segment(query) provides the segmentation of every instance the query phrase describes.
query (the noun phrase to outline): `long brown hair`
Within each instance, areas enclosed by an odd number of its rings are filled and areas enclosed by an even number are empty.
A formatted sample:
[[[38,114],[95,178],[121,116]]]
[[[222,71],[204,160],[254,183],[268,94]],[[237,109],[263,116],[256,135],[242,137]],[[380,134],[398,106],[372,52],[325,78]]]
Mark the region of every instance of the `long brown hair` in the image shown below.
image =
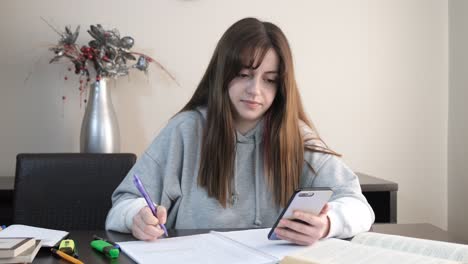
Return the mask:
[[[299,185],[299,181],[304,163],[304,147],[313,151],[336,154],[329,150],[316,133],[314,127],[307,117],[304,111],[294,75],[292,56],[288,42],[284,34],[276,25],[253,18],[245,18],[232,25],[224,34],[219,41],[206,71],[193,96],[180,112],[193,110],[200,106],[207,107],[207,118],[202,141],[200,166],[198,174],[198,184],[206,189],[209,196],[217,198],[222,206],[226,207],[228,199],[231,194],[231,186],[234,175],[234,167],[236,148],[236,136],[233,118],[233,109],[228,92],[228,85],[238,74],[245,67],[257,68],[269,49],[273,49],[279,57],[278,84],[276,96],[270,108],[265,115],[263,142],[265,174],[269,187],[273,192],[276,204],[285,206],[290,196]],[[307,138],[308,142],[319,142],[305,144],[300,129],[300,120],[312,129],[314,136]]]

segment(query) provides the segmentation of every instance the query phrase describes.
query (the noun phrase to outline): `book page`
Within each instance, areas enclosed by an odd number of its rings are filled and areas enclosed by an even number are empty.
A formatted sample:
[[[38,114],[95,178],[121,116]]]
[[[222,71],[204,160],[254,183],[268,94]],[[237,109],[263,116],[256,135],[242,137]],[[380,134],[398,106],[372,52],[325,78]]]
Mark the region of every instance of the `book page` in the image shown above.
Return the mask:
[[[42,246],[48,247],[52,247],[65,237],[69,232],[59,230],[49,229],[25,225],[14,224],[7,227],[0,232],[0,238],[7,237],[32,237],[42,241]]]
[[[32,238],[0,238],[0,258],[13,257],[17,255],[35,244],[36,240]]]
[[[421,239],[401,236],[383,234],[371,232],[367,232],[356,235],[352,240],[352,243],[357,243],[371,246],[384,248],[428,256],[451,260],[468,262],[468,245],[459,244],[439,241]]]
[[[243,244],[248,247],[276,257],[277,259],[281,259],[285,256],[303,250],[308,247],[294,244],[290,242],[282,240],[268,240],[267,236],[271,228],[266,228],[264,229],[253,229],[240,231],[222,232],[214,232],[233,240]]]
[[[361,264],[365,263],[382,264],[392,264],[396,263],[401,264],[415,264],[446,264],[461,263],[452,261],[445,260],[397,251],[351,243],[352,242],[331,238],[330,239],[322,240],[300,252],[286,257],[279,263],[284,264],[298,264],[296,263],[307,264],[319,263],[322,264]]]
[[[41,247],[42,243],[43,242],[39,240],[35,240],[35,244],[17,256],[16,257],[8,258],[0,258],[0,264],[7,263],[32,263],[37,254]]]
[[[0,250],[12,250],[16,248],[20,243],[24,242],[27,238],[10,238],[4,239],[0,238]]]
[[[142,264],[149,263],[147,264],[162,263],[166,264],[195,263],[213,264],[224,263],[243,263],[247,264],[270,263],[276,263],[279,259],[265,255],[223,238],[215,234],[203,234],[199,235],[169,238],[163,238],[152,242],[140,241],[118,242],[122,250],[131,258],[138,263]]]

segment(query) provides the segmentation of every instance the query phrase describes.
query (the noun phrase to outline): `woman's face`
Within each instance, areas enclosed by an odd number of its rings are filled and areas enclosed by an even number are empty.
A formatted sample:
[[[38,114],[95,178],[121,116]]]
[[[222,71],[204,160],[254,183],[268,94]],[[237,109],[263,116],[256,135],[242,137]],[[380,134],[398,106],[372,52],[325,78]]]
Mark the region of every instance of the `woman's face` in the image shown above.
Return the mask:
[[[270,49],[264,57],[260,65],[257,69],[243,68],[235,78],[228,85],[230,99],[235,109],[234,116],[234,122],[237,130],[242,133],[245,133],[252,129],[270,107],[276,95],[278,83],[278,75],[279,61],[278,56],[274,50]]]

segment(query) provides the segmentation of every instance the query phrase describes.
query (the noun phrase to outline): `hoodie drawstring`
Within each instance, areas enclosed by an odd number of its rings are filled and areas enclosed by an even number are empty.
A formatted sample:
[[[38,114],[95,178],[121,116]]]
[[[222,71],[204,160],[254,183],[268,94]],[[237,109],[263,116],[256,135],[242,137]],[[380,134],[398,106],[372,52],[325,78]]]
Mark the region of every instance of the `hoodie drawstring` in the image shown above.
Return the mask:
[[[233,185],[233,189],[231,199],[231,204],[234,205],[237,203],[239,196],[239,194],[237,188],[237,177],[236,177],[238,169],[238,162],[237,155],[235,155],[234,174]]]
[[[257,143],[256,137],[254,137],[255,151],[255,176],[254,174],[255,180],[255,218],[254,225],[258,226],[262,226],[262,222],[260,219],[260,213],[259,182],[259,178],[262,174],[262,169],[263,165],[260,159],[260,147]]]

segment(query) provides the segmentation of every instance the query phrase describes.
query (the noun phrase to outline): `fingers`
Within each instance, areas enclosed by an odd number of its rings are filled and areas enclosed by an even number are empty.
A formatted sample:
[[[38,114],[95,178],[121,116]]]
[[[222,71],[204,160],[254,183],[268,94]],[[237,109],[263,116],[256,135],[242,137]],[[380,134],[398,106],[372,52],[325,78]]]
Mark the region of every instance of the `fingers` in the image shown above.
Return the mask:
[[[152,212],[148,206],[142,208],[139,213],[138,215],[140,215],[144,223],[148,225],[155,225],[159,224],[159,222],[158,218],[155,217]]]
[[[149,241],[154,240],[163,235],[165,233],[158,227],[152,226],[148,226],[144,227],[144,231],[139,225],[134,225],[132,229],[132,233],[134,237],[140,240],[144,240]],[[161,231],[156,231],[156,235],[152,235],[149,233],[153,233],[155,231],[150,231],[150,229],[158,229]]]
[[[327,202],[324,207],[322,209],[320,213],[321,214],[327,214],[330,209],[330,206]]]
[[[322,228],[318,226],[312,226],[307,224],[285,219],[281,220],[284,231],[282,236],[286,236],[291,242],[297,243],[302,245],[307,244],[309,245],[321,238],[322,231],[321,233]]]
[[[299,245],[311,245],[316,242],[319,238],[317,236],[309,235],[302,234],[290,229],[289,230],[284,228],[276,228],[275,231],[277,237],[281,239],[286,240]]]
[[[159,226],[159,222],[157,218],[153,215],[151,211],[148,207],[144,207],[134,216],[132,226],[132,234],[137,238],[141,240],[152,240],[156,239],[164,234],[164,232]]]
[[[280,222],[279,227],[285,228],[289,229],[298,233],[307,234],[312,234],[316,232],[314,226],[313,226],[295,221],[286,219],[282,219]]]
[[[159,223],[164,224],[166,223],[167,215],[167,211],[165,207],[163,206],[158,206],[157,209],[157,218],[159,221]]]
[[[305,222],[310,225],[314,226],[318,226],[322,224],[323,224],[323,217],[326,216],[328,209],[327,208],[323,208],[327,210],[327,211],[323,212],[324,210],[318,215],[313,215],[315,214],[308,213],[301,211],[294,211],[293,216],[294,218]]]
[[[325,236],[328,235],[330,224],[329,219],[327,213],[322,213],[318,215],[310,214],[305,212],[297,211],[292,215],[297,219],[305,222],[309,225],[314,229],[313,233],[318,233],[320,239],[321,238]],[[302,230],[297,228],[295,230],[299,232]],[[297,226],[293,224],[292,228],[294,229]]]
[[[319,215],[315,215],[313,214],[301,211],[295,211],[293,214],[294,219],[302,221],[302,222],[286,219],[282,219],[279,224],[275,231],[278,237],[285,240],[301,245],[310,245],[314,243],[318,240],[328,235],[330,224],[327,214],[330,208],[330,207],[327,203],[321,211]]]
[[[303,223],[298,222],[291,220],[286,219],[282,219],[279,224],[275,231],[276,235],[281,239],[283,239],[299,245],[311,245],[322,237],[322,228],[318,226],[313,226]]]

